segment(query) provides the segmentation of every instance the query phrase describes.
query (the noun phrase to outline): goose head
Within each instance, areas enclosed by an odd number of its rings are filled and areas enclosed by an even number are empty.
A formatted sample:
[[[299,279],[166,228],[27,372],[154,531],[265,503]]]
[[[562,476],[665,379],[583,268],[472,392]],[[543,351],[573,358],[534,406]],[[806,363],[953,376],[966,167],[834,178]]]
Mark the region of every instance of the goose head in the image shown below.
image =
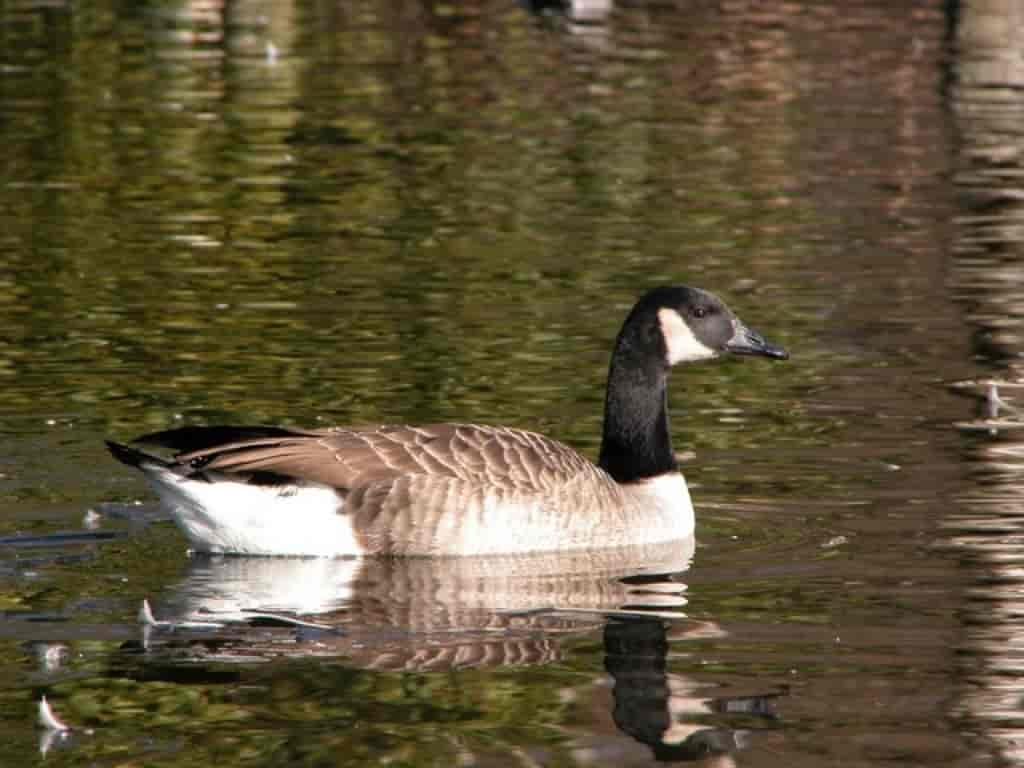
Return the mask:
[[[707,291],[687,286],[668,286],[652,289],[640,299],[625,326],[635,328],[641,332],[632,336],[636,345],[646,347],[646,353],[662,361],[668,367],[681,363],[713,359],[726,354],[754,355],[777,359],[787,359],[789,355],[782,347],[769,343],[759,334],[746,326],[719,297]]]

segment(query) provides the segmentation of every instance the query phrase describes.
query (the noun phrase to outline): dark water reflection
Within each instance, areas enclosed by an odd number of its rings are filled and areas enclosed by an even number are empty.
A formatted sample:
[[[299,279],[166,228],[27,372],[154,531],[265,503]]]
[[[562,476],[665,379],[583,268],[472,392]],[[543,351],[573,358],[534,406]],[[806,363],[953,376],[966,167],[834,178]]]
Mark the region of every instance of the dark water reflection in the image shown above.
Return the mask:
[[[1004,424],[995,436],[954,382],[994,379],[1013,408],[1018,365],[1019,135],[1019,10],[1014,2],[575,3],[458,2],[75,4],[26,0],[0,7],[0,470],[0,763],[24,765],[39,759],[32,707],[43,692],[78,730],[48,742],[47,765],[94,763],[626,765],[699,758],[709,765],[970,765],[1018,762],[1015,647],[1018,437]],[[104,453],[101,440],[187,423],[353,423],[470,419],[539,429],[595,453],[610,339],[639,291],[672,279],[720,290],[746,319],[795,353],[787,366],[728,363],[691,369],[673,379],[670,396],[677,447],[696,454],[686,467],[699,517],[695,552],[678,563],[620,561],[547,572],[466,573],[469,564],[313,562],[294,565],[187,559],[181,537],[147,505],[126,507],[144,491]],[[162,620],[254,607],[336,620],[345,634],[244,624],[143,633],[135,617],[145,597]],[[644,604],[679,617],[634,618]]]

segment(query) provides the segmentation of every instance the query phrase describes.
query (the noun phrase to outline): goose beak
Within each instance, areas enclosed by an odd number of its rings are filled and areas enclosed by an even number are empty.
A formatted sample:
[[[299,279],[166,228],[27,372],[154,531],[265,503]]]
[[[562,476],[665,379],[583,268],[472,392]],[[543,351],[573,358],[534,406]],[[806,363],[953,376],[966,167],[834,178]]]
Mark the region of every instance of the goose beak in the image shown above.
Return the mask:
[[[789,353],[782,347],[769,343],[759,334],[751,330],[739,321],[734,320],[734,335],[725,345],[726,350],[735,354],[748,355],[757,355],[784,360],[789,358]]]

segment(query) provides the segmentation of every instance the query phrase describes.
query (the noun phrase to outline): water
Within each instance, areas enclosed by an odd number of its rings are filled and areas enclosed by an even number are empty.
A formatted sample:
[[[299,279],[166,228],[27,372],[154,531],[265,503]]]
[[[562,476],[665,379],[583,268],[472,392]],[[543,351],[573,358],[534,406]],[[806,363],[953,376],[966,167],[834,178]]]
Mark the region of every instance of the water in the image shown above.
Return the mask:
[[[709,765],[1020,765],[1021,482],[1020,118],[1019,11],[1014,0],[578,5],[575,11],[529,4],[307,3],[75,4],[26,0],[0,6],[0,535],[0,763],[188,765],[638,765],[694,759]],[[609,345],[627,308],[647,286],[681,280],[721,292],[744,320],[794,353],[788,364],[738,360],[677,371],[670,389],[672,424],[699,516],[695,548],[459,562],[260,561],[187,557],[183,540],[133,475],[107,456],[101,441],[189,423],[315,424],[468,420],[531,427],[596,452]],[[44,693],[71,733],[38,731],[35,704]],[[137,617],[144,598],[157,619],[193,625],[143,627]],[[297,616],[319,627],[268,620],[265,614]]]

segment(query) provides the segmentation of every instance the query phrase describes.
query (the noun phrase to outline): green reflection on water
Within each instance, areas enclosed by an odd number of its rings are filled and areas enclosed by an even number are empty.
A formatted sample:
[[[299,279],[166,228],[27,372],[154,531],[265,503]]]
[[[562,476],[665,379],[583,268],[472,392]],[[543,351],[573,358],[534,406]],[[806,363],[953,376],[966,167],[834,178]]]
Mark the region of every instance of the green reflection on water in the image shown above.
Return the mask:
[[[230,760],[231,764],[377,764],[440,764],[473,753],[504,752],[525,741],[563,761],[568,756],[558,748],[564,737],[558,724],[571,716],[572,706],[558,696],[558,688],[566,686],[566,669],[537,670],[525,681],[521,673],[500,671],[482,677],[472,671],[440,676],[362,672],[335,665],[292,663],[267,675],[259,668],[197,670],[193,684],[124,678],[96,678],[52,687],[53,706],[70,720],[96,727],[93,738],[83,738],[75,753],[75,759],[129,758],[143,753],[138,742],[143,733],[151,746],[144,750],[146,764],[177,765],[186,749],[189,758]],[[198,682],[206,674],[217,680],[213,683]],[[62,763],[59,750],[50,758]]]
[[[546,427],[593,446],[608,346],[625,309],[641,289],[659,281],[684,279],[727,291],[737,276],[758,282],[762,292],[778,291],[776,268],[799,254],[785,238],[791,214],[745,184],[781,165],[791,138],[781,124],[737,158],[709,151],[699,110],[667,95],[664,60],[641,58],[600,75],[620,98],[572,99],[558,112],[526,81],[536,55],[558,56],[558,42],[529,35],[530,19],[518,13],[502,16],[497,66],[485,80],[491,96],[475,104],[475,63],[486,51],[468,26],[435,20],[420,32],[382,18],[369,25],[307,5],[260,15],[241,8],[226,29],[212,16],[188,17],[158,6],[124,15],[100,4],[75,25],[54,14],[49,62],[34,78],[16,72],[6,91],[13,106],[47,81],[46,110],[20,107],[2,129],[12,160],[2,175],[7,277],[0,285],[0,374],[11,382],[0,395],[0,414],[70,414],[90,430],[119,432],[168,426],[176,412],[192,420],[375,421],[468,418]],[[713,388],[722,399],[765,383],[762,367],[736,367],[687,375],[697,393]],[[786,341],[799,319],[777,306],[750,321]],[[723,209],[749,208],[750,228],[725,235]],[[422,36],[424,66],[394,66],[409,54],[405,33]],[[294,54],[268,67],[260,43],[271,37]],[[553,83],[566,90],[582,84],[587,73],[563,72]],[[27,59],[44,43],[28,36],[19,42]],[[764,305],[736,294],[740,311]],[[726,144],[748,139],[739,123]],[[743,169],[752,176],[737,183],[728,177]],[[641,76],[644,88],[621,88]],[[433,50],[430,39],[453,43]]]

